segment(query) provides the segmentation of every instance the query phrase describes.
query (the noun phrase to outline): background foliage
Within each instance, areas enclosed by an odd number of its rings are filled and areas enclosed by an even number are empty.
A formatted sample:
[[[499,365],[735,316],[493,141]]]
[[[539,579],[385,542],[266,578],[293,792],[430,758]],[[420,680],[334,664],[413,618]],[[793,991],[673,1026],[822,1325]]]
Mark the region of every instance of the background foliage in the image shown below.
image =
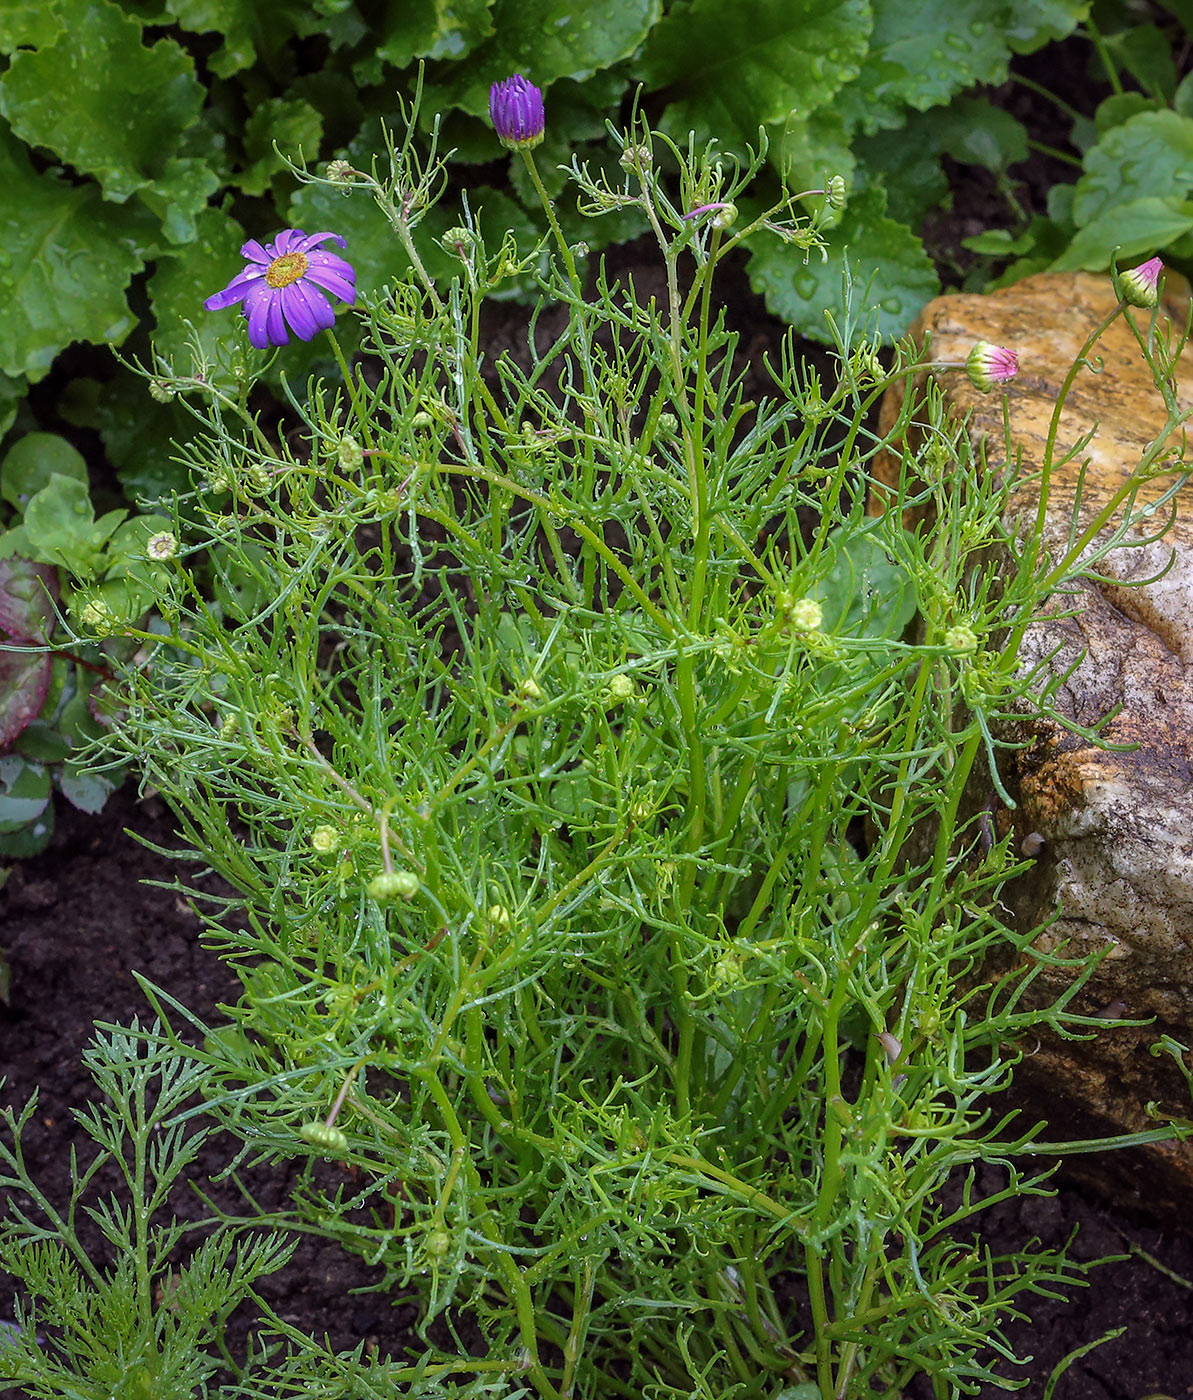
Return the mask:
[[[1049,219],[993,235],[979,248],[1027,272],[1062,254],[1065,266],[1104,266],[1112,238],[1123,239],[1121,205],[1128,204],[1131,250],[1182,240],[1193,225],[1187,86],[1177,84],[1172,52],[1189,27],[1189,2],[1150,7],[1151,25],[1122,5],[1052,0],[979,5],[975,0],[611,0],[596,17],[585,0],[290,0],[263,8],[246,0],[17,0],[0,18],[0,170],[6,191],[0,270],[7,331],[0,346],[0,425],[9,428],[24,397],[71,342],[111,343],[144,354],[150,332],[165,353],[181,351],[190,319],[208,343],[222,331],[206,325],[200,299],[226,282],[242,240],[287,224],[333,226],[347,234],[365,293],[402,272],[402,256],[356,198],[298,186],[278,151],[313,162],[343,153],[366,169],[380,151],[379,118],[396,119],[420,61],[427,69],[426,113],[441,113],[454,170],[490,228],[540,229],[524,175],[505,162],[484,118],[490,82],[518,70],[547,90],[548,129],[542,164],[611,159],[604,123],[637,92],[656,125],[679,139],[717,137],[733,152],[768,132],[772,178],[787,167],[797,187],[819,187],[827,170],[848,176],[852,198],[831,238],[827,263],[771,244],[752,251],[748,274],[771,308],[806,334],[824,337],[823,304],[836,295],[843,252],[869,277],[882,329],[898,335],[940,282],[918,234],[925,212],[948,197],[943,157],[1004,172],[1028,153],[1024,127],[969,89],[1005,79],[1012,58],[1069,36],[1081,23],[1120,87],[1135,87],[1072,133],[1087,162],[1077,194],[1060,190]],[[56,408],[69,420],[98,430],[127,491],[154,495],[179,481],[169,465],[169,438],[182,427],[176,410],[145,403],[141,385],[119,373],[75,378]],[[642,231],[631,218],[603,223],[600,236],[615,242]],[[300,379],[319,351],[287,355],[287,372]],[[443,228],[460,217],[456,197],[441,207]],[[560,215],[578,238],[579,225],[566,203]]]

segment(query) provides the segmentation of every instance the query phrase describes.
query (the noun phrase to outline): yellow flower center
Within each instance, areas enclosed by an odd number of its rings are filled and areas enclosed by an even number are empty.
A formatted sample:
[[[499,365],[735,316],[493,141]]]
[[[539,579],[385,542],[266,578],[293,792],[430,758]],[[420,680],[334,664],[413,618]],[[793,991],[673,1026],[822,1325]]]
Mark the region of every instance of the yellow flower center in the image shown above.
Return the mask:
[[[265,274],[265,281],[268,286],[275,289],[285,287],[300,279],[308,271],[309,261],[305,254],[295,251],[276,257],[271,263]]]

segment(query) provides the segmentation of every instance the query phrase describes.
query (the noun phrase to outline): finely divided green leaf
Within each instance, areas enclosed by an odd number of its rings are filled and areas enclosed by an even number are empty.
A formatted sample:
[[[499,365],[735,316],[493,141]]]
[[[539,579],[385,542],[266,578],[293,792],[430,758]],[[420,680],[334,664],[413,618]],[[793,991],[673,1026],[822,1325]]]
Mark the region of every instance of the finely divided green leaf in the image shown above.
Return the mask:
[[[828,340],[823,310],[840,305],[843,278],[847,265],[854,286],[854,310],[861,327],[890,335],[901,335],[924,304],[940,290],[937,276],[919,238],[909,228],[885,216],[885,195],[875,186],[848,203],[841,223],[833,232],[826,262],[815,249],[805,257],[795,248],[761,232],[752,239],[748,271],[753,288],[764,296],[769,311],[791,322],[800,332],[818,340]]]
[[[186,128],[197,120],[205,92],[195,77],[192,60],[175,42],[163,39],[147,47],[140,23],[105,0],[75,7],[70,24],[53,44],[35,51],[23,50],[13,56],[9,70],[0,77],[0,109],[26,143],[47,148],[79,170],[96,176],[108,199],[119,202],[161,177]]]
[[[652,88],[664,88],[672,99],[665,115],[665,125],[678,140],[694,129],[700,141],[714,135],[727,145],[743,142],[756,145],[759,125],[785,121],[791,112],[810,112],[824,104],[857,73],[866,51],[871,19],[868,0],[745,0],[728,10],[721,0],[697,0],[674,10],[654,28],[635,70]]]
[[[0,339],[0,370],[12,375],[27,374],[33,381],[45,374],[58,351],[75,340],[118,343],[134,322],[122,292],[143,261],[137,252],[148,216],[132,208],[120,209],[104,204],[96,185],[73,185],[50,173],[36,174],[22,145],[8,132],[0,128],[0,188],[5,192],[0,207],[0,297],[5,305],[5,333]]]

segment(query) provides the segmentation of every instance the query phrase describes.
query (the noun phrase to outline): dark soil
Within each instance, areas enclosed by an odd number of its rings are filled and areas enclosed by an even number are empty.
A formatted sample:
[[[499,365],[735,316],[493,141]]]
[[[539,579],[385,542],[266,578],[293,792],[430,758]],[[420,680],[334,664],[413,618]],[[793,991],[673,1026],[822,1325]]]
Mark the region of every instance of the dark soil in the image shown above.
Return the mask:
[[[0,1009],[0,1068],[7,1077],[4,1100],[19,1105],[36,1089],[40,1102],[25,1143],[30,1170],[53,1200],[64,1202],[69,1194],[71,1146],[86,1143],[70,1112],[93,1094],[79,1057],[97,1022],[127,1023],[150,1012],[133,969],[210,1023],[220,1020],[219,1004],[239,996],[239,982],[200,941],[200,922],[182,897],[157,883],[193,874],[140,845],[125,828],[167,848],[176,843],[169,815],[155,798],[141,802],[126,788],[94,819],[62,805],[51,849],[15,867],[0,896],[0,940],[12,967],[11,1005]],[[984,1243],[994,1255],[1016,1251],[1031,1237],[1056,1250],[1077,1231],[1071,1254],[1079,1260],[1126,1255],[1095,1269],[1072,1299],[1030,1298],[1031,1318],[1009,1327],[1012,1343],[1029,1361],[1017,1374],[1031,1400],[1042,1400],[1049,1377],[1062,1358],[1123,1327],[1127,1332],[1075,1360],[1054,1390],[1055,1400],[1143,1400],[1147,1397],[1193,1398],[1193,1236],[1154,1224],[1061,1178],[1055,1195],[1005,1203],[984,1216]],[[360,1292],[374,1272],[325,1242],[303,1236],[290,1266],[259,1289],[284,1319],[342,1349],[362,1341],[394,1355],[419,1345],[411,1332],[416,1308],[410,1300]],[[1007,202],[992,180],[968,167],[954,169],[954,204],[926,229],[947,286],[970,265],[960,238],[1007,221]],[[743,355],[757,366],[780,330],[738,274],[724,287],[732,323],[743,331]],[[1009,85],[992,96],[1034,127],[1032,135],[1054,147],[1065,144],[1050,109]],[[1048,185],[1073,173],[1043,156],[1014,171],[1020,200],[1029,213],[1040,210]],[[253,1174],[249,1185],[265,1204],[284,1200],[294,1179],[290,1168]],[[229,1182],[214,1187],[213,1197],[234,1213],[242,1200]],[[198,1220],[206,1209],[195,1196],[178,1200],[179,1214]],[[514,338],[511,323],[494,329],[494,351]],[[213,1175],[225,1164],[217,1143],[203,1164]],[[1083,111],[1091,111],[1100,94],[1092,89],[1082,98],[1066,93]],[[0,1319],[7,1315],[10,1290],[0,1275]],[[982,1189],[997,1190],[997,1170],[990,1168]],[[1055,70],[1042,79],[1057,87]],[[1146,1199],[1146,1181],[1133,1199]]]

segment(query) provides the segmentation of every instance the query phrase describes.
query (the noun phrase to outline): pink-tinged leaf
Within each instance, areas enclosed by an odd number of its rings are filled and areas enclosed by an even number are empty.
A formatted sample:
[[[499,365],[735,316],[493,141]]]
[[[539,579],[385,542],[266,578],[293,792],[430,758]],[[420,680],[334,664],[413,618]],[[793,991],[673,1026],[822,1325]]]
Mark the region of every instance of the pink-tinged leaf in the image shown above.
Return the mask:
[[[0,559],[0,635],[16,642],[32,643],[47,640],[55,623],[55,604],[60,595],[56,571],[52,565],[35,563],[18,557]]]
[[[52,658],[48,653],[27,651],[6,650],[6,643],[0,638],[0,748],[16,738],[39,713],[46,699],[51,681]],[[14,646],[23,644],[9,643]]]

